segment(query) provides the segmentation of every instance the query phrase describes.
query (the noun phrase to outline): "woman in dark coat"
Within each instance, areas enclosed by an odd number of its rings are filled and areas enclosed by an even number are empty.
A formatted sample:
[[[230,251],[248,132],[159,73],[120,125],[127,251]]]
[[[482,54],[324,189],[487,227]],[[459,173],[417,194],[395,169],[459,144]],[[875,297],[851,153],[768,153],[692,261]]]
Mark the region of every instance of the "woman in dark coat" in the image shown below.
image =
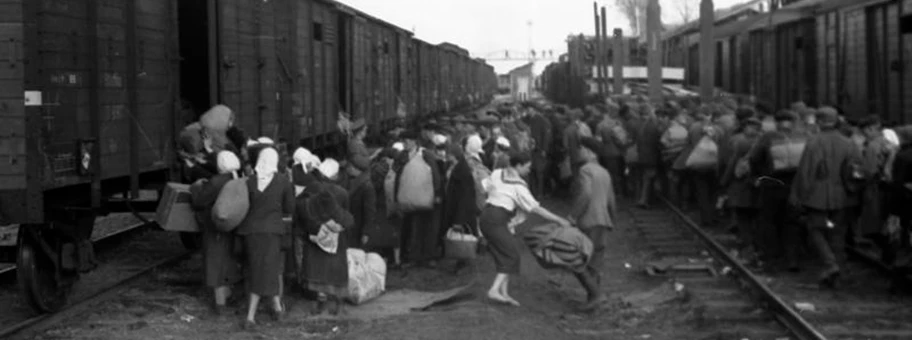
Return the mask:
[[[255,169],[256,173],[247,180],[250,206],[246,216],[235,232],[243,237],[247,255],[248,280],[247,284],[250,295],[250,302],[245,326],[255,325],[255,314],[261,296],[273,296],[274,317],[279,320],[285,314],[280,295],[284,260],[281,246],[286,230],[283,218],[292,214],[294,207],[294,190],[288,178],[277,174],[279,153],[273,148],[268,147],[259,152]]]
[[[343,185],[347,190],[349,194],[349,210],[354,218],[354,224],[352,228],[346,231],[349,241],[349,246],[355,248],[363,248],[367,240],[364,238],[366,230],[371,229],[371,225],[376,223],[375,216],[377,206],[376,202],[377,198],[375,189],[371,180],[371,174],[369,170],[370,163],[366,164],[350,160],[346,166],[347,173]]]
[[[477,217],[479,210],[476,201],[476,190],[474,177],[462,150],[458,145],[450,145],[447,152],[448,164],[446,171],[446,194],[444,200],[444,222],[443,234],[451,227],[462,228],[466,233],[476,234]]]
[[[305,186],[302,193],[295,201],[295,228],[303,230],[308,236],[304,246],[304,259],[306,263],[302,271],[301,282],[305,288],[318,293],[318,303],[312,314],[321,314],[325,308],[328,297],[332,297],[335,303],[332,313],[337,315],[342,309],[342,299],[347,296],[348,280],[347,252],[348,246],[347,229],[352,227],[355,221],[346,208],[348,201],[346,192],[336,185],[325,181],[310,178],[296,167],[294,171],[296,186]],[[324,249],[311,239],[320,234],[321,229],[325,229],[324,233],[335,233],[337,238],[335,250],[331,252]],[[329,158],[320,167],[320,172],[327,181],[333,179],[338,171],[338,164]]]
[[[198,191],[192,191],[192,204],[197,213],[197,220],[200,224],[203,237],[203,249],[205,284],[214,290],[215,312],[219,315],[227,315],[226,301],[231,294],[230,287],[240,280],[240,271],[234,255],[235,234],[228,232],[222,232],[216,229],[211,216],[212,209],[223,187],[231,180],[237,177],[237,172],[240,168],[240,161],[234,153],[229,151],[220,151],[217,156],[218,174],[203,182]]]

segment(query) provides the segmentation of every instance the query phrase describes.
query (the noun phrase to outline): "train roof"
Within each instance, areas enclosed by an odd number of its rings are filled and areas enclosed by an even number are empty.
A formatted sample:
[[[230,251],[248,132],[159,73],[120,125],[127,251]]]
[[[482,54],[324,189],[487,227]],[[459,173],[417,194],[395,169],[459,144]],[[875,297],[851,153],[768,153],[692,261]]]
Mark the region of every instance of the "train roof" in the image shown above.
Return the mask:
[[[402,32],[406,33],[410,36],[415,35],[411,31],[395,25],[391,23],[373,16],[343,3],[333,0],[318,0],[325,3],[333,5],[339,10],[354,16],[362,17],[369,20],[380,24],[387,27],[393,28]]]
[[[785,6],[770,12],[760,15],[762,20],[756,22],[747,29],[753,31],[795,22],[815,16],[815,10],[821,5],[829,0],[803,0]]]

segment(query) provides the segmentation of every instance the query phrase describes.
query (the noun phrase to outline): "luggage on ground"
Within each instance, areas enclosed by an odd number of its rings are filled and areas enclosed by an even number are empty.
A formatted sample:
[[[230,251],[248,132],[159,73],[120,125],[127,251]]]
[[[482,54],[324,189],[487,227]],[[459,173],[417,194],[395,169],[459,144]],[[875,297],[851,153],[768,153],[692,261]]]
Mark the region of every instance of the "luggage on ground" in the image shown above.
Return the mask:
[[[365,253],[362,249],[350,248],[347,251],[349,278],[348,296],[347,299],[354,304],[358,305],[378,297],[385,291],[386,263],[377,253]]]

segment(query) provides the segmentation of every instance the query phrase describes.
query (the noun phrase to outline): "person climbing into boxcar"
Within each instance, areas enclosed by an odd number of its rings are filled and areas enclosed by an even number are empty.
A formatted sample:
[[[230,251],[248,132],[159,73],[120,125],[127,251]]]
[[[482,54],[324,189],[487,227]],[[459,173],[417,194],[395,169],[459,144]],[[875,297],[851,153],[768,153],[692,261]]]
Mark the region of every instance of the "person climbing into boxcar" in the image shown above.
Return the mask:
[[[519,274],[520,257],[519,248],[513,235],[515,226],[524,221],[526,213],[533,213],[564,227],[571,227],[570,222],[542,207],[531,193],[522,177],[529,173],[531,165],[531,157],[526,153],[513,153],[510,158],[510,167],[496,170],[483,182],[488,197],[480,218],[480,230],[488,241],[488,248],[494,259],[497,273],[493,283],[488,292],[488,297],[496,301],[516,306],[521,305],[508,294],[509,276]]]
[[[414,131],[407,131],[400,136],[404,142],[406,151],[401,154],[394,167],[399,170],[396,182],[396,193],[397,205],[403,211],[402,245],[406,251],[406,259],[408,263],[433,267],[439,255],[436,240],[440,221],[435,216],[438,212],[435,208],[442,200],[443,191],[442,186],[442,174],[437,165],[436,157],[429,151],[419,145],[419,134]]]
[[[294,204],[294,190],[287,177],[276,175],[278,171],[278,153],[274,148],[266,147],[259,152],[254,175],[247,180],[250,206],[246,216],[235,232],[243,237],[247,257],[245,266],[248,270],[247,283],[250,299],[245,327],[256,326],[255,316],[261,297],[266,296],[271,297],[274,319],[281,320],[286,310],[281,300],[283,265],[286,261],[282,255],[282,243],[286,230],[283,218],[292,215]]]
[[[750,177],[750,170],[748,161],[746,157],[759,137],[761,125],[760,120],[754,117],[742,119],[739,128],[729,141],[731,149],[720,183],[726,195],[728,207],[732,209],[734,216],[734,222],[742,243],[741,253],[745,259],[754,260],[759,252],[766,250],[758,247],[755,226],[757,207],[752,175]]]
[[[837,130],[838,114],[834,108],[825,107],[820,109],[816,119],[821,131],[808,141],[792,186],[789,199],[790,203],[805,210],[807,215],[806,220],[810,241],[825,265],[819,276],[820,285],[832,287],[840,275],[841,265],[844,260],[844,247],[846,227],[845,210],[854,205],[851,195],[858,191],[858,183],[863,177],[861,169],[861,154],[851,141]]]
[[[344,234],[354,223],[354,218],[345,207],[349,202],[345,191],[327,180],[336,177],[339,163],[329,158],[320,165],[318,172],[310,175],[298,168],[294,168],[294,180],[297,196],[295,203],[295,228],[305,232],[308,239],[304,244],[304,259],[305,263],[299,282],[307,289],[317,293],[317,303],[311,313],[317,315],[324,313],[330,298],[334,304],[330,312],[335,315],[343,312],[343,298],[347,296],[348,279],[347,251],[349,238]]]
[[[598,163],[595,151],[602,147],[599,142],[591,138],[582,138],[580,142],[584,164],[581,168],[577,184],[580,190],[574,200],[568,220],[582,230],[593,243],[594,250],[590,259],[586,271],[581,273],[574,273],[587,292],[588,300],[582,309],[590,309],[606,301],[607,297],[601,290],[601,271],[604,267],[605,253],[608,243],[608,232],[615,228],[614,219],[617,215],[617,205],[611,175]]]
[[[197,214],[197,220],[201,226],[203,245],[202,249],[204,268],[205,285],[213,290],[214,303],[213,308],[216,315],[223,316],[231,315],[226,303],[231,294],[231,286],[241,280],[241,272],[235,256],[235,237],[234,233],[218,231],[212,219],[212,209],[223,187],[231,180],[237,178],[240,167],[240,161],[234,153],[226,150],[218,153],[217,158],[218,174],[205,181],[197,192],[191,191],[192,197],[192,205]]]
[[[757,189],[758,205],[756,228],[758,236],[757,242],[770,259],[784,257],[786,267],[791,271],[799,270],[798,253],[801,247],[802,229],[797,211],[788,202],[789,191],[791,187],[809,136],[805,131],[797,130],[795,126],[799,120],[798,113],[784,109],[775,116],[776,130],[763,134],[746,157],[749,161],[751,174],[756,178],[753,184]]]

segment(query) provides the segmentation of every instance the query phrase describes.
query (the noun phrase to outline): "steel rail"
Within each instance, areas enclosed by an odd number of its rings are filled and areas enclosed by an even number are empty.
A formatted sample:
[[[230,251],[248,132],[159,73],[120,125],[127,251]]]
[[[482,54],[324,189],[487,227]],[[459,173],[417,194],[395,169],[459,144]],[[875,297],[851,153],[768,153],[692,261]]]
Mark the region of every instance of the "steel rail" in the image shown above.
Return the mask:
[[[827,338],[795,311],[747,268],[727,252],[724,247],[717,242],[696,223],[664,197],[660,197],[664,204],[682,220],[688,229],[699,236],[709,247],[712,252],[716,253],[718,258],[724,261],[736,272],[753,288],[761,294],[761,298],[765,300],[768,309],[772,310],[778,321],[800,339],[805,340],[826,340]]]
[[[80,301],[68,305],[59,311],[54,313],[41,314],[0,330],[0,339],[4,339],[17,335],[30,328],[36,327],[43,323],[47,323],[57,320],[69,312],[85,307],[93,303],[100,301],[113,293],[119,288],[135,282],[155,269],[181,261],[195,252],[187,251],[181,254],[158,262],[152,265],[148,266],[124,279],[101,290]]]
[[[125,234],[138,231],[155,226],[157,222],[150,220],[147,222],[143,222],[132,224],[126,227],[100,236],[96,239],[92,240],[93,244],[98,244],[106,242],[111,239],[121,236]],[[8,275],[12,275],[17,271],[17,266],[14,264],[10,266],[0,269],[0,278],[4,277]]]

